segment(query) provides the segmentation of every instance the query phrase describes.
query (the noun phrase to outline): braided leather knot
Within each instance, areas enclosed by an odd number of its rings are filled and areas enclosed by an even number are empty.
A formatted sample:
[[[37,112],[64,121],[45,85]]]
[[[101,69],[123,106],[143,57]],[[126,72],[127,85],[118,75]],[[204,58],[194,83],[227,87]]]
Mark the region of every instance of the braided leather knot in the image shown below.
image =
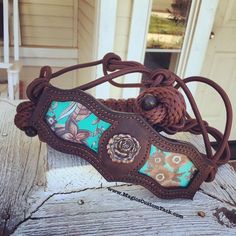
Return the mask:
[[[37,131],[33,128],[30,122],[30,120],[35,109],[35,105],[33,102],[27,101],[25,102],[23,102],[17,106],[17,110],[16,111],[17,113],[14,120],[16,126],[21,130],[25,131],[27,135],[32,137],[33,136],[37,135]]]
[[[176,89],[171,86],[165,86],[161,87],[154,87],[148,88],[138,96],[135,102],[135,108],[136,112],[140,113],[151,125],[157,125],[162,128],[183,125],[186,112],[186,107],[184,99],[181,93]],[[147,111],[142,108],[142,101],[148,93],[155,97],[157,101],[157,105],[152,109]]]
[[[37,130],[33,127],[32,126],[31,121],[30,121],[35,109],[36,105],[37,102],[45,87],[48,86],[52,73],[50,66],[46,66],[41,68],[39,78],[38,78],[31,82],[31,84],[27,87],[27,91],[26,91],[28,98],[32,101],[23,102],[17,106],[17,113],[14,121],[16,126],[20,129],[24,131],[28,136],[32,137],[37,135]]]
[[[103,71],[109,71],[111,72],[116,70],[116,68],[114,67],[112,67],[112,62],[110,61],[114,60],[121,61],[121,58],[117,55],[113,53],[107,53],[103,58]]]
[[[29,99],[32,101],[36,103],[38,99],[42,93],[45,87],[48,86],[50,78],[51,78],[52,72],[50,67],[48,66],[44,66],[46,67],[42,67],[40,71],[40,75],[39,78],[35,79],[27,88],[26,92]]]
[[[150,79],[144,80],[143,82],[145,86],[145,87],[149,88],[149,87],[166,86],[172,86],[175,81],[175,77],[174,73],[171,72],[165,69],[158,69],[153,71],[150,76]]]

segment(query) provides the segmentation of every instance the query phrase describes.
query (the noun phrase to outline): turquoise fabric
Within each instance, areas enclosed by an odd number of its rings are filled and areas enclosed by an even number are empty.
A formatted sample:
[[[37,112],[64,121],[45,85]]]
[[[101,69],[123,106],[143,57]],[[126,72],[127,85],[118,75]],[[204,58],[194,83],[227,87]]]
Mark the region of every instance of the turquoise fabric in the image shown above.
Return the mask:
[[[169,152],[160,149],[153,145],[151,145],[149,157],[145,164],[139,169],[139,172],[146,175],[151,177],[156,180],[162,185],[168,187],[174,186],[179,187],[187,187],[197,170],[193,163],[189,160],[187,156],[182,154]]]
[[[80,112],[77,105],[82,106],[82,104],[71,101],[61,102],[57,101],[53,101],[49,109],[46,114],[46,118],[47,122],[52,130],[56,132],[56,134],[62,138],[66,139],[64,133],[67,131],[62,132],[64,126],[65,129],[66,124],[72,115],[74,115],[76,111],[79,118]],[[81,130],[84,132],[88,130],[88,136],[83,143],[90,148],[96,152],[98,152],[99,141],[102,135],[111,125],[111,124],[105,121],[100,119],[94,114],[85,107],[83,106],[82,108],[85,113],[87,112],[89,114],[85,118],[77,120],[74,119],[72,120],[76,122],[78,130],[78,135]]]

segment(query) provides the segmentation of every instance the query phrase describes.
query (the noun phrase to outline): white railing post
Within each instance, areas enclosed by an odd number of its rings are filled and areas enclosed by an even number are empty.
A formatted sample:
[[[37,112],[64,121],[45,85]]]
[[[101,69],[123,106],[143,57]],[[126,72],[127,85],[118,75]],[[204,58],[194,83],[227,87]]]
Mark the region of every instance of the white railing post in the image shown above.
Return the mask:
[[[115,36],[116,14],[117,10],[117,0],[100,0],[97,4],[99,13],[98,11],[97,19],[98,23],[97,24],[98,28],[97,35],[97,49],[96,56],[97,58],[101,58],[104,54],[110,51],[113,51],[114,48]],[[100,98],[106,98],[110,97],[110,85],[111,84],[107,83],[101,86],[97,86],[96,89],[96,96]],[[101,68],[97,67],[96,76],[99,77],[103,75]]]
[[[9,69],[8,71],[8,97],[10,100],[14,100],[15,96],[14,95],[14,75],[13,73],[9,73]]]
[[[4,47],[4,63],[9,63],[9,7],[8,0],[3,0],[3,14],[4,30],[4,43],[3,41]]]
[[[7,70],[8,88],[8,98],[12,100],[15,99],[19,99],[19,75],[21,64],[20,66],[19,59],[19,17],[18,0],[13,0],[13,7],[12,4],[13,10],[13,30],[12,34],[14,39],[14,62],[10,63],[10,56],[9,29],[9,0],[3,0],[3,21],[4,25],[3,46],[4,59],[3,63],[0,63],[0,67],[5,69]]]
[[[14,43],[14,58],[17,62],[19,59],[19,13],[18,4],[18,0],[13,0],[13,27]]]

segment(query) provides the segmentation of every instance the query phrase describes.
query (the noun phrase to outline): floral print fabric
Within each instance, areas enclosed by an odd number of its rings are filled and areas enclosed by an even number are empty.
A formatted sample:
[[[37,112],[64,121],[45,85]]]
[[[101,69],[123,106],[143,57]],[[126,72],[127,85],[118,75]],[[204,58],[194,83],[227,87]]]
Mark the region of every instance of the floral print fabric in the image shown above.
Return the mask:
[[[87,108],[81,104],[77,102],[71,101],[61,102],[57,101],[53,101],[51,104],[49,109],[46,114],[46,119],[47,123],[57,136],[65,140],[86,145],[87,146],[96,152],[98,152],[98,145],[100,138],[104,132],[109,128],[111,124],[100,119]]]
[[[186,187],[189,183],[192,178],[197,171],[197,170],[193,163],[189,160],[187,156],[183,154],[176,153],[164,151],[160,149],[153,145],[152,144],[148,160],[146,162],[142,168],[138,171],[141,173],[149,176],[156,180],[161,185],[165,187]]]

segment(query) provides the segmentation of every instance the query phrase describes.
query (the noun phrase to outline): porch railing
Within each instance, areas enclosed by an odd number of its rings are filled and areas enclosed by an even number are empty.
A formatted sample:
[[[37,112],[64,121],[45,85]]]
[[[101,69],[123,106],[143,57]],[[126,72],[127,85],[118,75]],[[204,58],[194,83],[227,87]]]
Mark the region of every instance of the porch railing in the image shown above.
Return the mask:
[[[3,61],[0,61],[0,69],[6,69],[7,71],[8,91],[8,95],[9,99],[15,99],[19,98],[19,74],[20,70],[19,55],[19,13],[18,0],[13,0],[13,4],[11,5],[9,4],[9,0],[3,0]],[[10,18],[9,14],[10,6],[13,12],[13,33],[12,31],[13,41],[14,50],[12,58],[11,56],[10,58],[10,45],[9,34],[10,36],[9,27]]]

